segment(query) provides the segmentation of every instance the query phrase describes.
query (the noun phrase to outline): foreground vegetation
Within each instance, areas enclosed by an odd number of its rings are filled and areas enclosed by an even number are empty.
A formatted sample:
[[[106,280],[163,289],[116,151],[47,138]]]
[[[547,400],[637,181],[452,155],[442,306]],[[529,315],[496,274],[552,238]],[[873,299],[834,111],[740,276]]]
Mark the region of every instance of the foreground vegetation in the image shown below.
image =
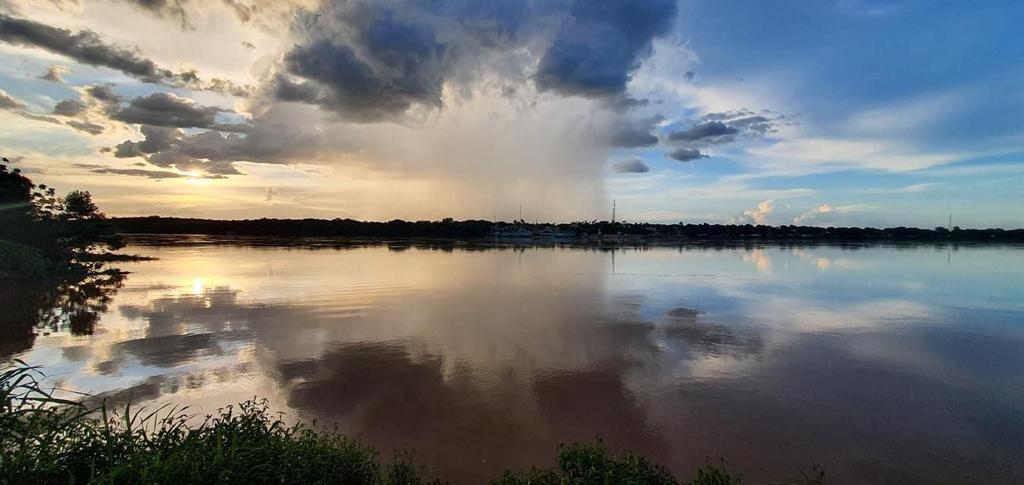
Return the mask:
[[[150,412],[129,408],[115,412],[102,405],[90,406],[87,401],[63,399],[41,386],[39,369],[20,364],[0,373],[0,484],[61,483],[131,484],[138,483],[285,483],[410,484],[437,483],[412,463],[408,455],[398,455],[389,462],[382,462],[375,450],[335,431],[300,425],[288,426],[269,412],[265,401],[250,401],[223,409],[197,423],[189,423],[188,410],[162,408]],[[691,481],[681,483],[663,468],[643,458],[629,453],[613,456],[600,443],[563,445],[558,451],[557,467],[506,473],[492,482],[505,485],[547,484],[655,484],[730,485],[742,483],[740,477],[729,474],[723,467],[709,464],[699,470]],[[824,475],[819,471],[802,482],[810,484],[824,484]]]

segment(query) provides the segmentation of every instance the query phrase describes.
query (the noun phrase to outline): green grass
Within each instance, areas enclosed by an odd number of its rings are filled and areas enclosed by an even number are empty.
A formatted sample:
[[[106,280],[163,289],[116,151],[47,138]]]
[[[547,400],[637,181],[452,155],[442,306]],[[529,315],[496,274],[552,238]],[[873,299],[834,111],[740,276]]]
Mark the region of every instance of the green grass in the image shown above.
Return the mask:
[[[518,472],[508,471],[499,479],[494,481],[494,485],[583,485],[596,484],[619,485],[673,485],[681,483],[685,485],[739,485],[743,482],[739,475],[733,475],[726,471],[724,467],[708,463],[698,470],[695,479],[685,482],[680,482],[666,469],[642,457],[628,452],[615,456],[610,456],[601,441],[594,443],[576,443],[561,446],[558,451],[557,466],[550,469],[522,471]]]
[[[120,484],[277,483],[322,484],[408,484],[443,483],[429,478],[404,454],[384,463],[375,450],[333,430],[324,430],[300,424],[289,426],[269,412],[266,401],[250,401],[223,409],[194,425],[186,409],[162,408],[149,412],[129,407],[116,413],[103,406],[89,407],[82,401],[58,398],[52,389],[42,388],[40,369],[20,364],[0,373],[0,484],[61,483]],[[492,482],[499,485],[642,484],[740,485],[741,477],[731,475],[722,466],[704,465],[691,481],[680,482],[662,467],[634,454],[609,455],[602,443],[564,445],[558,450],[557,467],[507,473]],[[803,483],[823,484],[823,473]]]

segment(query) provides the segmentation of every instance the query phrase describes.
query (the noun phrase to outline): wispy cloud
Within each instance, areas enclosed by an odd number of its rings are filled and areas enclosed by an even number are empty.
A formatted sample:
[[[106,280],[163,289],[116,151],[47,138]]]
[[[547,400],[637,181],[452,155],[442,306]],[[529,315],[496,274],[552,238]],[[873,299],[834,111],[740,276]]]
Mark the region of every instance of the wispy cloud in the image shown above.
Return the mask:
[[[71,72],[70,68],[60,65],[52,65],[47,68],[45,72],[38,77],[40,79],[60,84],[64,84],[63,74],[64,75]]]
[[[863,191],[864,193],[875,194],[918,194],[928,192],[940,185],[936,183],[917,183],[894,188],[883,188],[867,189]]]
[[[836,206],[826,203],[813,208],[794,218],[792,223],[798,225],[805,224],[826,214],[845,214],[853,212],[871,211],[872,207],[864,204],[855,204]]]

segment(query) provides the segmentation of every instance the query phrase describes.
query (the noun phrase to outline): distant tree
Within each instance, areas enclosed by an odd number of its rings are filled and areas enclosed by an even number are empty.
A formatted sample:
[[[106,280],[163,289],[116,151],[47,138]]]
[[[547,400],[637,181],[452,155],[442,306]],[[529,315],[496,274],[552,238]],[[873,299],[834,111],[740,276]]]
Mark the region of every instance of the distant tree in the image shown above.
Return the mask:
[[[63,211],[67,218],[83,220],[88,219],[104,218],[103,214],[99,212],[99,208],[92,200],[91,194],[87,191],[80,191],[76,190],[69,193],[63,200]]]

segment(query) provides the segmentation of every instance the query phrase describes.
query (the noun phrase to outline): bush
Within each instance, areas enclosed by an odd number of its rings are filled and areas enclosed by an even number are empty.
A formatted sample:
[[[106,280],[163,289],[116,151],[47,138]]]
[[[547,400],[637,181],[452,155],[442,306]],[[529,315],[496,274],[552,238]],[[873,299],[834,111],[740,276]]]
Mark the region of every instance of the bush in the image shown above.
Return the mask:
[[[676,485],[681,483],[664,468],[651,462],[645,458],[628,452],[615,456],[609,456],[602,442],[563,445],[559,448],[557,468],[542,470],[535,469],[524,472],[507,472],[499,479],[493,482],[496,485],[587,485],[594,484],[619,485]],[[724,464],[717,466],[709,462],[698,470],[695,478],[688,482],[682,482],[683,485],[741,485],[741,476],[727,473]]]
[[[581,484],[665,485],[678,483],[668,471],[642,457],[627,453],[613,457],[609,457],[602,441],[590,444],[570,444],[560,446],[558,454],[558,464],[556,468],[544,470],[532,470],[524,472],[506,472],[504,476],[494,482],[497,485],[535,485]]]
[[[10,241],[0,239],[0,277],[9,277],[29,279],[42,279],[53,271],[53,263],[44,256],[42,252],[34,248]]]

